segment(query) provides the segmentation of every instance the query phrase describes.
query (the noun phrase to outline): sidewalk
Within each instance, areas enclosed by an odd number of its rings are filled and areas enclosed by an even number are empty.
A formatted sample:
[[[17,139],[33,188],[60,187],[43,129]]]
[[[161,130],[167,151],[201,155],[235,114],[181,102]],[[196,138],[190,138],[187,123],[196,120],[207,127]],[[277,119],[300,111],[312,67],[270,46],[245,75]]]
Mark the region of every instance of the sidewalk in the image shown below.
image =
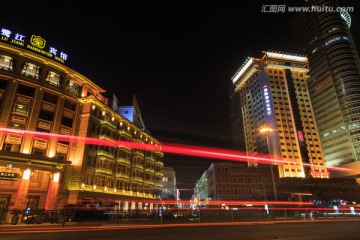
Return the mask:
[[[15,225],[9,223],[3,222],[0,224],[0,228],[5,227],[35,227],[46,226],[61,227],[64,225],[61,223],[49,223],[49,222],[37,224],[38,223],[29,224],[23,223],[19,223]],[[111,222],[107,221],[100,221],[96,222],[65,222],[64,226],[101,226],[105,224],[112,224]],[[121,224],[113,223],[115,225],[119,225]]]
[[[165,225],[188,224],[196,224],[200,225],[205,224],[220,224],[222,225],[227,223],[231,225],[236,224],[244,224],[248,223],[259,224],[268,224],[281,223],[302,222],[306,223],[313,222],[341,222],[360,221],[360,218],[333,218],[329,219],[292,219],[284,220],[286,219],[278,220],[251,221],[243,221],[237,222],[239,221],[227,222],[191,222],[187,223],[171,222],[162,223],[152,222],[141,222],[133,223],[119,222],[119,223],[108,221],[71,222],[67,222],[63,225],[62,223],[49,223],[35,224],[37,223],[32,224],[20,223],[13,225],[9,223],[4,223],[0,224],[0,229],[3,229],[27,227],[31,228],[36,227],[52,227],[56,228],[69,227],[87,227],[114,226],[125,226],[148,225]]]

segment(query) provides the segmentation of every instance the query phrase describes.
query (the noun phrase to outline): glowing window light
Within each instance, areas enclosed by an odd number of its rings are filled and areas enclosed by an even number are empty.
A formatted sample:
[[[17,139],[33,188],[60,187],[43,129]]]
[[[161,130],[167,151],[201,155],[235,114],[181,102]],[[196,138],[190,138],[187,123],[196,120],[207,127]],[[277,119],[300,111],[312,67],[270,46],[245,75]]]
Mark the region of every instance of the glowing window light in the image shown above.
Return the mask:
[[[53,181],[54,183],[58,183],[60,178],[60,173],[56,172],[58,173],[54,173],[53,177]]]
[[[53,158],[55,155],[55,153],[53,152],[49,152],[48,156],[49,158]]]
[[[26,169],[23,173],[22,179],[25,180],[29,180],[31,175],[31,170],[30,169]]]

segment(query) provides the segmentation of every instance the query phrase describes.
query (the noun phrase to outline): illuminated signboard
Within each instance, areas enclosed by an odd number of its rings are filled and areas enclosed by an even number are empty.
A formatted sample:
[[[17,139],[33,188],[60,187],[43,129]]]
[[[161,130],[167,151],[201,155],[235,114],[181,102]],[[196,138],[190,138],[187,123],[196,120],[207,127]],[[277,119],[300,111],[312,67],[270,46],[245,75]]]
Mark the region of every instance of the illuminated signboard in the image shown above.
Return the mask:
[[[301,146],[303,146],[305,144],[304,139],[303,132],[301,131],[299,131],[297,132],[299,141]]]
[[[19,177],[19,174],[17,173],[4,172],[0,172],[0,180],[4,180],[17,181]]]
[[[263,92],[265,100],[265,106],[267,114],[267,115],[271,115],[272,113],[270,102],[270,98],[268,90],[268,86],[266,85],[265,85],[263,87]]]
[[[330,172],[322,172],[314,170],[310,170],[310,175],[313,177],[318,177],[316,178],[322,177],[329,178],[330,176]]]
[[[41,55],[45,56],[54,60],[61,63],[65,63],[68,57],[69,56],[65,53],[51,46],[47,47],[47,43],[45,39],[44,39],[39,36],[33,35],[29,38],[24,35],[19,33],[15,33],[10,30],[2,28],[1,29],[0,33],[1,41],[20,47],[19,46],[23,48],[29,49]]]

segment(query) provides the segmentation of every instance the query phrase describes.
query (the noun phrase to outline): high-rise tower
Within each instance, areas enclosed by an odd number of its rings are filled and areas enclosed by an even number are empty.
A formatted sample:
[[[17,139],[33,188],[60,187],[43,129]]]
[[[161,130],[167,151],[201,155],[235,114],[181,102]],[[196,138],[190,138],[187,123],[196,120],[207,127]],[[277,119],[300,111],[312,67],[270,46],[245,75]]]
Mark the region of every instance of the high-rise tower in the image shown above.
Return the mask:
[[[301,52],[307,55],[309,61],[310,71],[310,77],[307,82],[317,124],[323,149],[324,158],[328,166],[341,166],[354,169],[360,169],[360,63],[358,54],[349,28],[351,24],[351,19],[349,13],[345,11],[344,7],[340,8],[336,0],[320,0],[318,1],[308,1],[307,5],[320,10],[306,13],[298,13],[291,24],[295,37]],[[334,11],[319,11],[326,6]]]
[[[242,117],[244,128],[246,150],[249,154],[264,153],[268,153],[277,159],[281,158],[283,162],[278,162],[279,177],[306,177],[310,176],[318,178],[325,178],[329,177],[324,160],[309,95],[306,84],[307,74],[309,70],[307,57],[301,56],[267,51],[263,53],[261,59],[253,58],[249,58],[234,76],[232,79],[236,91],[240,93]],[[260,133],[261,129],[265,126],[273,131],[266,136]],[[258,163],[254,162],[249,165]]]

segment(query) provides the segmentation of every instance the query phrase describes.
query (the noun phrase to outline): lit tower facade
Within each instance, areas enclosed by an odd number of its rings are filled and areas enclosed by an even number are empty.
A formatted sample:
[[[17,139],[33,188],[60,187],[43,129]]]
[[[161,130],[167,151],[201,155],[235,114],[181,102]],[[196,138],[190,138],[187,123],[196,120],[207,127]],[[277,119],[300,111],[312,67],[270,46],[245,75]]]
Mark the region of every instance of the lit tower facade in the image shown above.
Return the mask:
[[[292,28],[301,51],[306,54],[309,60],[310,70],[310,77],[307,82],[322,145],[325,161],[328,166],[340,166],[355,169],[360,169],[360,62],[353,39],[350,32],[351,19],[349,13],[345,12],[324,12],[301,13],[297,15],[293,22]],[[322,0],[320,1],[310,1],[308,3],[319,7],[328,6],[335,8],[338,6],[335,0]]]
[[[232,79],[236,91],[240,93],[242,115],[244,127],[246,150],[250,155],[256,155],[256,153],[270,153],[274,159],[282,159],[282,162],[277,163],[280,177],[305,177],[328,178],[329,174],[326,168],[314,116],[306,83],[308,76],[308,62],[307,57],[267,51],[263,51],[261,59],[253,58],[247,59],[244,64],[234,76]],[[261,134],[261,129],[265,126],[273,130],[272,132],[267,135]],[[249,162],[250,165],[256,165],[256,162]]]

